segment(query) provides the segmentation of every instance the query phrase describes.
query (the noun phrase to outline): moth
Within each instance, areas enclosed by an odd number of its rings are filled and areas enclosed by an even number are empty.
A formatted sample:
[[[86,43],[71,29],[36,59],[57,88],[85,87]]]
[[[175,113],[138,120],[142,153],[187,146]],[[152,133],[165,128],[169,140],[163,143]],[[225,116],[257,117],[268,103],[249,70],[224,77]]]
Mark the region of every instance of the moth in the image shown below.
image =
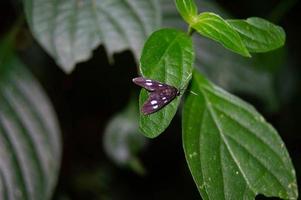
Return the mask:
[[[148,115],[156,112],[163,108],[163,107],[167,105],[180,94],[179,90],[176,87],[153,80],[142,77],[137,77],[132,80],[135,84],[144,88],[148,91],[150,92],[149,98],[145,101],[142,107],[141,111],[144,115]]]

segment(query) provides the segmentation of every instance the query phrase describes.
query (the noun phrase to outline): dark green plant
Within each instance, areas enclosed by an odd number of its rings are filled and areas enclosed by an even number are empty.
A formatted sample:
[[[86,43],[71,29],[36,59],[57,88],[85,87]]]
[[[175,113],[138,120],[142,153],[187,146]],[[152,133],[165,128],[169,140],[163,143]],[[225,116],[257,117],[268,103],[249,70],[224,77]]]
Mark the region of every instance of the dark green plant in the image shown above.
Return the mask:
[[[296,199],[298,195],[294,169],[287,151],[283,142],[275,130],[252,106],[218,87],[209,81],[197,70],[193,70],[194,60],[194,50],[191,35],[197,33],[216,41],[228,49],[245,57],[251,57],[251,53],[267,52],[283,46],[285,39],[285,33],[282,28],[263,19],[254,17],[243,20],[226,20],[214,13],[208,12],[199,13],[193,0],[176,0],[177,9],[189,27],[187,33],[174,29],[161,29],[152,34],[145,43],[140,61],[140,71],[142,76],[163,82],[179,88],[186,88],[191,78],[191,87],[186,91],[187,96],[184,100],[182,122],[183,145],[187,162],[195,182],[203,199],[254,199],[257,194],[278,197],[285,199]],[[140,128],[145,136],[153,138],[161,134],[169,125],[176,112],[184,92],[182,90],[181,95],[161,110],[151,115],[140,115]],[[146,99],[148,95],[143,88],[140,95],[140,106]]]
[[[71,1],[35,0],[23,0],[27,23],[33,35],[42,47],[54,60],[63,71],[70,73],[77,63],[90,59],[94,49],[103,44],[108,54],[109,61],[113,61],[113,54],[128,49],[132,51],[136,61],[141,55],[139,70],[142,75],[181,88],[181,95],[160,111],[148,116],[140,115],[136,109],[138,103],[132,100],[124,110],[111,119],[105,132],[104,144],[107,153],[115,163],[132,168],[138,173],[143,174],[144,170],[138,159],[136,154],[146,143],[142,135],[138,135],[138,125],[146,137],[153,138],[161,134],[170,124],[183,98],[182,126],[184,151],[190,170],[203,199],[253,199],[258,194],[269,196],[277,196],[284,199],[298,199],[295,172],[284,144],[275,130],[252,106],[214,85],[208,79],[232,92],[242,91],[260,98],[267,104],[275,103],[272,84],[273,76],[269,70],[261,71],[261,67],[248,60],[252,53],[267,52],[283,46],[285,39],[285,34],[282,28],[260,18],[250,18],[246,20],[226,20],[219,16],[217,11],[199,13],[194,1],[190,0],[176,0],[176,6],[184,21],[179,18],[172,0],[85,0]],[[0,199],[51,199],[58,175],[61,156],[60,132],[52,106],[43,89],[15,52],[20,27],[25,27],[18,21],[8,36],[1,39],[0,44]],[[80,177],[85,187],[101,193],[95,184],[105,184],[93,171],[88,176]],[[189,25],[186,32],[172,28],[162,29],[155,32],[162,24],[179,28]],[[143,89],[140,95],[140,106],[149,95]],[[204,3],[201,7],[205,12],[213,9],[207,9],[208,1],[197,1]],[[266,62],[276,60],[274,51]],[[212,42],[214,41],[232,51],[226,51]],[[35,52],[35,58],[44,57]],[[141,46],[147,38],[143,51]],[[281,56],[276,57],[281,60]]]

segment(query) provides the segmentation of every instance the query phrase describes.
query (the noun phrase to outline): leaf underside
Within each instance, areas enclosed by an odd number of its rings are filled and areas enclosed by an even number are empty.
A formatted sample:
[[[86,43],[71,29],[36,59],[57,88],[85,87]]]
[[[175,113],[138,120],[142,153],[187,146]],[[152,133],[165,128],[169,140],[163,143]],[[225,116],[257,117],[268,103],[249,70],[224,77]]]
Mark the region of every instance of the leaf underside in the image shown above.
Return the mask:
[[[160,25],[160,14],[158,0],[95,0],[73,1],[41,0],[25,0],[25,9],[28,22],[33,33],[36,38],[42,46],[55,60],[60,67],[66,72],[71,72],[74,68],[75,64],[90,58],[93,50],[101,44],[104,45],[110,57],[115,52],[119,52],[129,49],[133,51],[136,58],[138,58],[144,41],[150,33]]]
[[[33,200],[50,199],[58,176],[61,154],[60,133],[55,115],[50,103],[38,83],[33,77],[17,59],[13,58],[11,60],[1,64],[0,77],[0,199],[7,200]]]

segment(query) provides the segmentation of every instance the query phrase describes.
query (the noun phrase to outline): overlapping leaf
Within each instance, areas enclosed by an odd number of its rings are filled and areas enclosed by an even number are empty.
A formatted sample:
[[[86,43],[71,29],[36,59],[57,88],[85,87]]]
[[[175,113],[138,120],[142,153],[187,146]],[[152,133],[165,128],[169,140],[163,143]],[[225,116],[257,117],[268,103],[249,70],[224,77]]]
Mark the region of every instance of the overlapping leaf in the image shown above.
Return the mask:
[[[277,103],[274,86],[273,85],[273,74],[267,70],[272,65],[279,65],[279,62],[275,63],[275,59],[271,59],[272,62],[267,63],[256,62],[256,55],[254,55],[252,59],[244,58],[242,56],[232,53],[215,42],[209,39],[195,35],[194,38],[194,45],[196,49],[196,62],[195,66],[201,70],[208,78],[218,85],[232,92],[241,92],[245,94],[256,96],[262,100],[268,105],[274,107]],[[179,15],[175,6],[172,0],[162,0],[163,16],[163,24],[166,26],[170,26],[180,28],[185,30],[187,27]],[[197,1],[200,11],[208,11],[218,13],[223,16],[227,17],[224,11],[219,8],[213,1],[201,0],[203,1]],[[278,54],[273,57],[281,58]],[[260,55],[263,57],[266,55]]]
[[[244,56],[251,57],[245,45],[239,35],[236,31],[228,22],[218,15],[212,12],[203,12],[197,16],[198,10],[197,12],[197,7],[194,2],[194,0],[182,1],[184,0],[177,0],[176,3],[178,11],[189,25],[191,29],[192,28],[202,35],[218,42],[228,49]]]
[[[297,189],[295,172],[284,144],[274,128],[268,123],[264,119],[253,107],[212,84],[196,71],[195,71],[192,82],[191,92],[188,96],[185,102],[183,117],[183,141],[186,158],[192,174],[203,199],[254,199],[257,194],[263,194],[266,196],[273,196],[285,199],[297,199],[298,194]]]
[[[180,31],[173,29],[162,29],[152,34],[145,44],[140,61],[140,68],[142,76],[174,86],[181,90],[181,94],[183,94],[185,88],[191,77],[192,71],[192,67],[194,60],[194,56],[191,38],[186,34]],[[176,112],[180,101],[181,95],[161,110],[151,115],[140,115],[140,127],[143,133],[148,137],[152,138],[157,136],[167,128]],[[147,91],[142,90],[140,97],[140,108],[148,96]]]
[[[105,46],[110,57],[115,52],[119,52],[130,48],[138,59],[144,39],[160,25],[160,14],[157,0],[88,0],[68,1],[46,0],[25,0],[25,9],[28,21],[32,31],[35,36],[40,43],[62,68],[66,72],[72,72],[76,63],[89,59],[94,49],[101,44]]]

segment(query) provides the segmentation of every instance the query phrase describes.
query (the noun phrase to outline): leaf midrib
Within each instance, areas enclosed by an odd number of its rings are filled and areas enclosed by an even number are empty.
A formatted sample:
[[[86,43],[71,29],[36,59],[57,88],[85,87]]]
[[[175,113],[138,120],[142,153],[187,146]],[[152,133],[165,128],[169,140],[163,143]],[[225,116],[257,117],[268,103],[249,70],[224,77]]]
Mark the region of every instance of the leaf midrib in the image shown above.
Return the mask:
[[[217,128],[221,138],[225,145],[227,149],[230,154],[232,159],[235,163],[237,167],[241,173],[245,180],[246,184],[253,193],[254,194],[256,194],[255,189],[251,187],[251,185],[246,175],[241,167],[238,163],[237,159],[230,148],[227,140],[222,130],[215,114],[212,108],[212,107],[211,103],[206,94],[201,87],[199,87],[199,91],[201,92],[204,97],[206,104],[206,108],[207,108],[212,119],[216,127]]]

